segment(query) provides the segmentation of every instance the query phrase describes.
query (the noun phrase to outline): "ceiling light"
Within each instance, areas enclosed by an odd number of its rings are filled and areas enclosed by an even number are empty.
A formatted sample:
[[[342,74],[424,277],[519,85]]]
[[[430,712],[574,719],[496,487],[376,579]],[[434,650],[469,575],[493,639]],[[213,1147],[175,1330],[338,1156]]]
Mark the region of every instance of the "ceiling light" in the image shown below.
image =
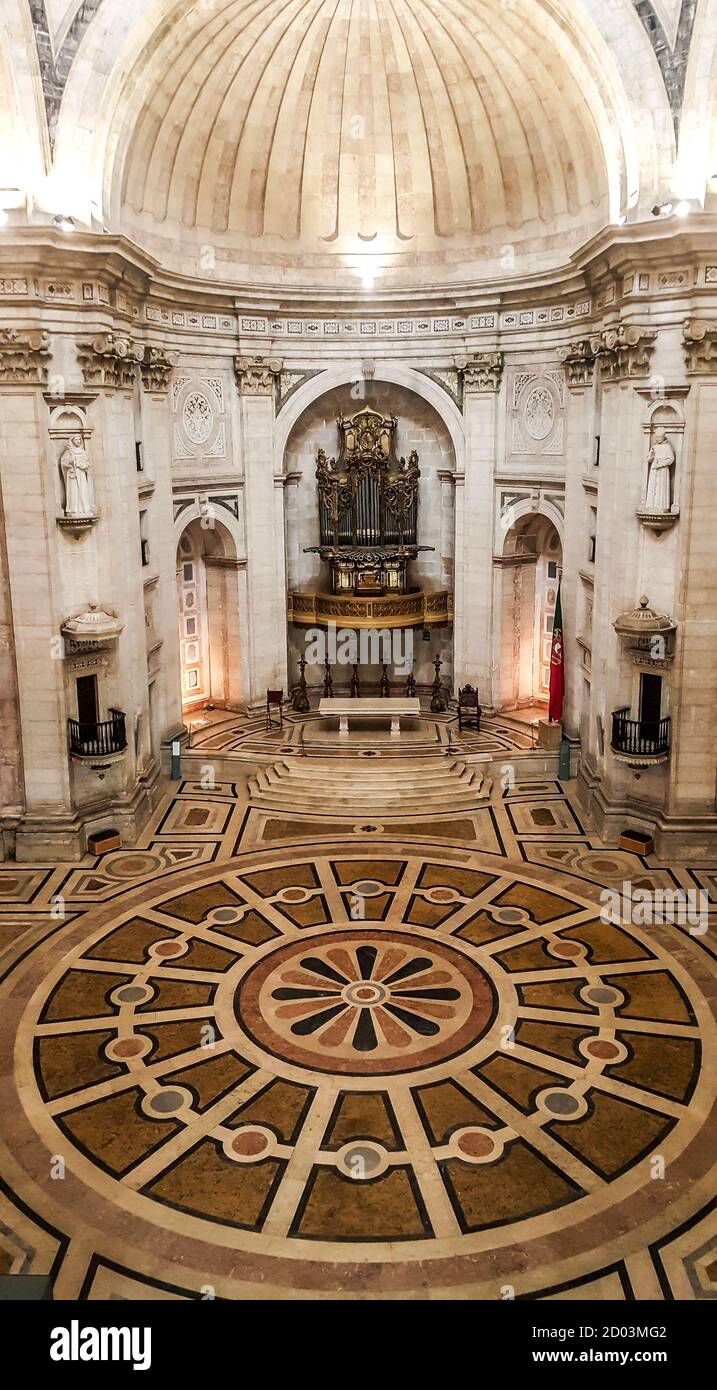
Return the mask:
[[[655,205],[652,210],[653,217],[669,217],[673,211],[673,203],[670,201],[664,203]]]
[[[690,214],[691,208],[690,203],[686,200],[681,200],[675,205],[674,210],[675,215],[682,218],[687,216]]]
[[[58,214],[53,217],[52,222],[54,226],[60,230],[67,232],[74,232],[76,224],[74,220],[71,216],[64,214]]]

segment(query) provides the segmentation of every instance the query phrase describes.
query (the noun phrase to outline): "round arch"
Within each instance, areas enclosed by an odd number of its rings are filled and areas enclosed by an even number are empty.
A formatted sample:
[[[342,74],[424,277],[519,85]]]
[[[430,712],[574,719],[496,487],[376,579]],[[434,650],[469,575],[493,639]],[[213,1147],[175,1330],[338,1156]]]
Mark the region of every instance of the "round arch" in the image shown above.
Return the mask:
[[[498,539],[501,554],[505,554],[505,544],[510,533],[520,521],[527,517],[543,517],[551,523],[557,532],[562,547],[564,543],[564,516],[555,503],[544,497],[539,499],[525,498],[511,504],[498,518],[499,534]]]
[[[434,408],[449,432],[453,445],[457,474],[463,473],[465,460],[465,432],[463,418],[460,411],[447,392],[429,377],[414,369],[390,360],[378,360],[375,367],[374,382],[401,386],[419,396]],[[309,380],[296,390],[279,412],[275,420],[274,443],[274,470],[276,475],[283,473],[286,449],[293,430],[307,409],[332,389],[352,384],[361,376],[360,365],[355,362],[346,362],[329,368]]]
[[[243,558],[243,538],[238,521],[230,512],[224,510],[220,517],[209,499],[208,507],[196,499],[176,516],[174,524],[175,543],[178,544],[183,533],[192,522],[199,522],[201,529],[221,542],[223,558],[240,562]],[[218,554],[216,547],[213,553]]]

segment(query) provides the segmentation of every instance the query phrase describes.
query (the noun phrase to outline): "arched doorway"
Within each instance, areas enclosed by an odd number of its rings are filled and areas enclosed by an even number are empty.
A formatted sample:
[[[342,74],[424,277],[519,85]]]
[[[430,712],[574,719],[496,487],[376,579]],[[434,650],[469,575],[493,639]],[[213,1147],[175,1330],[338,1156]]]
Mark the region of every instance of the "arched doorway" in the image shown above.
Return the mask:
[[[186,526],[179,539],[177,550],[177,569],[182,707],[184,712],[210,706],[233,709],[242,708],[239,619],[238,562],[233,539],[227,529],[213,519],[210,528],[196,518]]]
[[[547,705],[549,692],[551,646],[558,587],[562,566],[562,545],[557,531],[550,519],[537,513],[517,520],[506,534],[500,565],[501,583],[500,603],[499,708],[503,710],[519,709]]]

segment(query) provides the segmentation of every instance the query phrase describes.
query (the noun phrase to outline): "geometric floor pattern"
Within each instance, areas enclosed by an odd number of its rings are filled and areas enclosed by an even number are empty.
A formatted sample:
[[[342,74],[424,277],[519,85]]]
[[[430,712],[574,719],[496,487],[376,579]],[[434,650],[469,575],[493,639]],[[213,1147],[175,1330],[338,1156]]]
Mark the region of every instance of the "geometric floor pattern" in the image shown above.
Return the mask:
[[[476,840],[426,835],[419,815],[412,831],[302,832],[300,844],[265,836],[267,820],[224,782],[207,788],[189,780],[173,786],[136,847],[70,865],[0,865],[2,1034],[15,1053],[0,1094],[5,1122],[0,1168],[0,1272],[53,1273],[56,1298],[366,1298],[684,1299],[717,1297],[714,1104],[717,1069],[714,937],[679,925],[611,925],[600,918],[600,891],[618,885],[703,887],[713,904],[717,868],[658,865],[602,844],[586,830],[559,783],[522,785],[474,812],[492,823]]]

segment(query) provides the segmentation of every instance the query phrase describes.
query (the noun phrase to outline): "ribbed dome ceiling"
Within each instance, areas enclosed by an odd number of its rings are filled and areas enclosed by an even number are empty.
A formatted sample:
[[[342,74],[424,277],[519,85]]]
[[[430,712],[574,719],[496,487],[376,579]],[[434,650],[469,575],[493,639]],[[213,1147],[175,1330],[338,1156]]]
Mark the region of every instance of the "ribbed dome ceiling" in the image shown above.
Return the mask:
[[[159,29],[131,74],[114,132],[115,154],[110,200],[123,227],[157,250],[198,254],[202,242],[211,241],[220,257],[237,262],[263,261],[265,277],[366,252],[380,253],[394,266],[430,255],[437,278],[507,243],[538,254],[541,263],[564,258],[565,250],[606,221],[609,177],[594,108],[600,105],[599,84],[548,0],[249,0],[216,0],[212,7],[179,11]]]

